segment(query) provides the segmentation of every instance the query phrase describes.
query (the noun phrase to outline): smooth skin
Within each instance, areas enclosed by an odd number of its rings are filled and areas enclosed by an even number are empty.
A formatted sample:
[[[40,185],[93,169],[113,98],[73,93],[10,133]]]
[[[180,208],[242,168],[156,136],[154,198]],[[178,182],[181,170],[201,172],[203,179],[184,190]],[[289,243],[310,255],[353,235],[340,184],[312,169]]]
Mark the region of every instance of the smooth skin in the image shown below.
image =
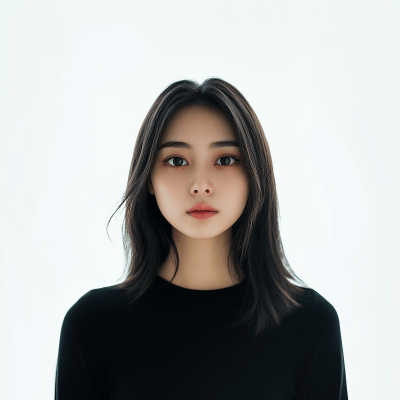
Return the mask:
[[[189,144],[192,149],[167,147],[159,150],[152,167],[148,184],[149,192],[155,196],[160,211],[172,227],[172,236],[178,250],[180,262],[178,271],[172,283],[185,288],[197,290],[213,290],[232,286],[240,282],[231,262],[231,276],[227,266],[229,248],[231,243],[232,226],[242,214],[247,202],[249,190],[248,178],[242,162],[239,148],[233,146],[209,149],[209,144],[215,141],[238,140],[229,121],[221,111],[213,110],[205,106],[190,105],[175,112],[165,128],[160,141],[160,145],[170,140],[181,141]],[[193,205],[204,202],[212,206],[219,212],[207,220],[195,219],[187,213]],[[160,267],[158,275],[167,280],[171,280],[175,271],[175,263],[170,252],[166,260]],[[239,161],[224,157],[236,157]]]

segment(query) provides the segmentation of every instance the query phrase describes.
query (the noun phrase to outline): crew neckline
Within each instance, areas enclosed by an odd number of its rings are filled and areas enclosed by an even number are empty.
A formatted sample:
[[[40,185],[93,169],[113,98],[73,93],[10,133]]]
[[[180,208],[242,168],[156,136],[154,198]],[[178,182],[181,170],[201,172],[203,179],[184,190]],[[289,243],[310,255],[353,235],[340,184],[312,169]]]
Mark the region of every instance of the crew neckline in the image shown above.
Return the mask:
[[[193,296],[197,296],[212,297],[210,296],[219,297],[224,297],[233,294],[237,293],[245,283],[246,277],[240,282],[234,285],[223,288],[215,289],[196,289],[186,288],[178,285],[163,278],[157,274],[154,281],[157,285],[162,285],[162,289],[163,288],[173,291],[175,293],[179,293]]]

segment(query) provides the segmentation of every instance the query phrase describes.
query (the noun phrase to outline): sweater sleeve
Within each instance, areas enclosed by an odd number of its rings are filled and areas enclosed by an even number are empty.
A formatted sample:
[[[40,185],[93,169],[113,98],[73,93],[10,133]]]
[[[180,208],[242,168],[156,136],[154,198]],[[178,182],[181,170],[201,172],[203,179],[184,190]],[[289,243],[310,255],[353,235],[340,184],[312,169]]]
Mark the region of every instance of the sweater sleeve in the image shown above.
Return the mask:
[[[339,320],[338,315],[334,307],[324,298],[319,293],[315,292],[314,300],[310,312],[303,345],[300,355],[298,387],[296,400],[348,400],[344,358]]]
[[[88,355],[86,343],[86,339],[90,336],[88,318],[92,304],[92,297],[91,290],[78,300],[67,312],[64,318],[61,329],[56,370],[55,387],[55,400],[93,400],[95,399],[88,372]]]

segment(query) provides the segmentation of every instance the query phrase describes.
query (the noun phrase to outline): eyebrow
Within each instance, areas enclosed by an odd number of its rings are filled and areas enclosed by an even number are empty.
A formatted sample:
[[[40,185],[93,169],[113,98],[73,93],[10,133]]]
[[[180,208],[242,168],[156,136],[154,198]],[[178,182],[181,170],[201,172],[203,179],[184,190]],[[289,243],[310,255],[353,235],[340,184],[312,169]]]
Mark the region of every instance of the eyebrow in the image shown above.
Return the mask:
[[[208,147],[210,149],[224,147],[239,147],[239,143],[237,141],[231,140],[223,140],[225,141],[221,141],[211,142]],[[185,142],[171,140],[166,142],[158,147],[158,150],[168,147],[183,148],[187,148],[191,150],[192,146]]]

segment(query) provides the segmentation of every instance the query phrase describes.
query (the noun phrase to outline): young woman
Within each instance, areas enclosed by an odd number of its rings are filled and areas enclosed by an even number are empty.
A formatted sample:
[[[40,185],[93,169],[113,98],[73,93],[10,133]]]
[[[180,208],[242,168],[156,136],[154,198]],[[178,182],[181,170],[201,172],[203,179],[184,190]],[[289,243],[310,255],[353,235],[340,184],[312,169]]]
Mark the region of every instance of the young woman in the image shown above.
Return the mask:
[[[125,203],[124,246],[128,270],[124,281],[120,284],[91,290],[80,298],[67,312],[62,325],[56,371],[55,398],[59,400],[196,399],[241,400],[264,399],[347,400],[345,368],[339,321],[336,310],[326,299],[296,276],[285,257],[278,226],[278,201],[269,146],[257,116],[242,94],[232,85],[221,79],[211,78],[201,84],[188,80],[178,81],[167,87],[154,102],[139,131],[130,168],[126,192],[118,209]],[[296,285],[289,280],[301,282],[303,286]]]

